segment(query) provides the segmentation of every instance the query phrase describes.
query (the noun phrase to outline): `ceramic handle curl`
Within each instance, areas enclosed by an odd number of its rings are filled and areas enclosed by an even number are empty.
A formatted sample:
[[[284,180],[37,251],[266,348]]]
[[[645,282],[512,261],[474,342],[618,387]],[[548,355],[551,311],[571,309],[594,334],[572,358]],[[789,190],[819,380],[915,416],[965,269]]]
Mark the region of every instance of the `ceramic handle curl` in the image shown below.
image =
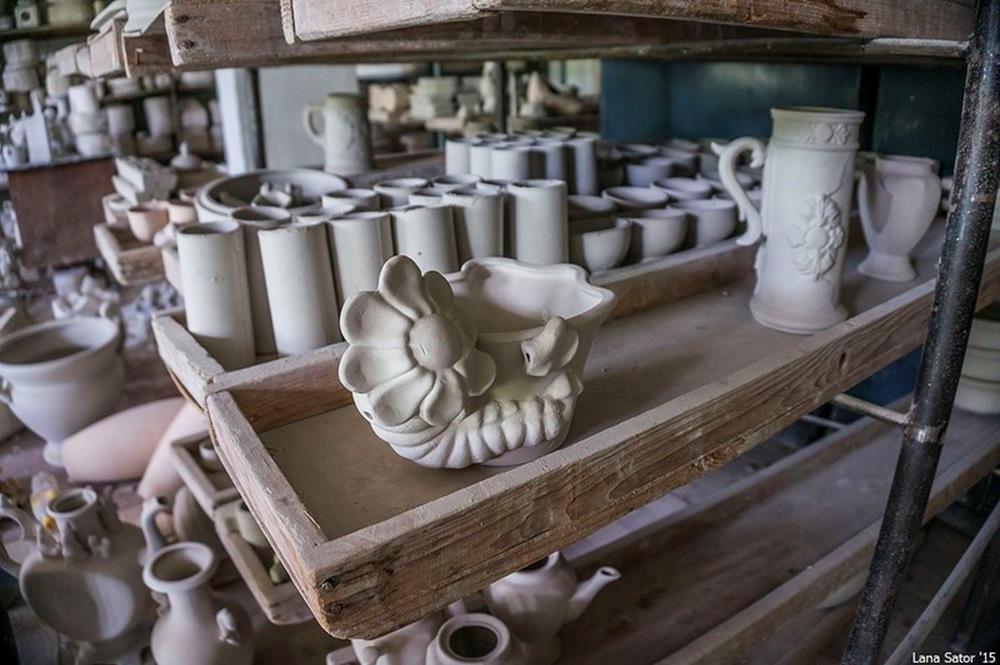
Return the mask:
[[[323,134],[316,126],[313,121],[315,114],[322,113],[323,108],[315,104],[307,104],[303,110],[303,126],[308,136],[315,142],[320,145],[324,145]]]
[[[719,157],[719,172],[721,181],[738,206],[740,220],[747,222],[747,229],[736,241],[739,245],[748,246],[757,242],[763,236],[763,221],[759,210],[754,206],[738,181],[735,174],[735,161],[744,151],[751,151],[751,167],[758,168],[764,164],[766,147],[759,139],[744,136],[725,145],[713,143],[711,148]]]

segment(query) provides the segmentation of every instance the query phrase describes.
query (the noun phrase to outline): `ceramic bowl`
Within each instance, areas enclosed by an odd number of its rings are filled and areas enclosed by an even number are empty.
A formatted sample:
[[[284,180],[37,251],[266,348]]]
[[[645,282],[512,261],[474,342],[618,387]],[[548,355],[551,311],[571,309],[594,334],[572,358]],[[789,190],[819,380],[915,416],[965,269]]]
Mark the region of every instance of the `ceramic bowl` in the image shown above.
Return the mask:
[[[380,196],[380,207],[385,209],[409,204],[409,195],[413,192],[429,186],[430,182],[426,178],[412,177],[407,177],[387,180],[376,184],[373,188]]]
[[[450,174],[435,177],[432,181],[432,185],[436,188],[441,190],[450,191],[476,186],[482,179],[480,176],[472,174]]]
[[[685,211],[669,207],[669,208],[638,211],[630,211],[625,218],[632,222],[629,256],[638,261],[654,260],[676,251],[682,247],[687,236],[688,226],[688,215]]]
[[[664,208],[669,201],[668,195],[661,191],[648,187],[638,187],[621,186],[605,189],[602,193],[603,197],[615,202],[620,209],[627,210]]]
[[[659,148],[652,145],[637,143],[626,143],[617,145],[618,151],[627,159],[634,160],[647,158],[656,156],[659,152]]]
[[[606,217],[612,216],[618,208],[615,202],[607,198],[591,195],[574,194],[567,197],[568,216],[570,221]]]
[[[988,415],[1000,413],[1000,383],[980,380],[964,376],[960,379],[955,399],[955,406],[969,412]]]
[[[168,216],[169,220],[172,224],[179,225],[194,223],[198,222],[197,211],[193,203],[179,199],[172,199],[167,202]]]
[[[721,181],[717,170],[706,171],[704,169],[695,177],[699,180],[708,184],[716,192],[721,193],[727,191],[724,185]],[[755,181],[754,177],[745,173],[734,172],[736,179],[742,189],[747,190],[751,188],[755,185]]]
[[[664,143],[666,147],[691,153],[698,153],[701,149],[701,144],[696,141],[686,139],[674,138],[669,140]]]
[[[970,346],[967,349],[961,373],[963,377],[993,382],[1000,382],[1000,350]]]
[[[134,236],[142,242],[151,243],[154,237],[159,230],[166,226],[169,221],[169,214],[167,204],[161,200],[131,206],[127,211],[129,226]]]
[[[689,176],[693,176],[697,173],[699,161],[698,153],[695,153],[667,146],[660,149],[660,155],[669,158],[674,161],[674,175]]]
[[[625,165],[626,181],[629,186],[638,187],[649,187],[654,181],[668,177],[674,173],[676,165],[675,160],[669,157],[658,156],[647,158],[637,163],[629,163]]]
[[[673,206],[690,214],[689,227],[689,241],[693,246],[698,247],[714,244],[731,236],[737,227],[737,207],[734,202],[721,199],[699,199],[676,202]]]
[[[570,261],[586,269],[592,273],[607,270],[620,265],[629,250],[632,222],[628,219],[588,219],[571,223],[569,227],[569,249]]]
[[[221,221],[229,218],[235,209],[246,206],[259,194],[262,184],[268,182],[278,188],[290,184],[301,190],[302,205],[289,210],[293,214],[308,211],[319,207],[321,196],[325,193],[349,188],[347,181],[336,175],[317,170],[307,169],[288,169],[286,170],[258,170],[235,176],[221,178],[210,182],[199,190],[196,196],[196,202],[200,221]]]
[[[669,195],[671,200],[678,201],[711,198],[714,190],[711,185],[695,178],[681,177],[672,177],[654,181],[651,186]]]

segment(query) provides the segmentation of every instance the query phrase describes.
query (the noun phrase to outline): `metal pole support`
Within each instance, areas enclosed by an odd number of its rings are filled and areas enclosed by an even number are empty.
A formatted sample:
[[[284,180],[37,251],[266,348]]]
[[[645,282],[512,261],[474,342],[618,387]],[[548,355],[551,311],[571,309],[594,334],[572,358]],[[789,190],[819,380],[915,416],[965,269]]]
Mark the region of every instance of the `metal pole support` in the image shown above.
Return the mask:
[[[887,628],[891,612],[911,556],[915,538],[921,526],[940,454],[941,436],[927,436],[927,432],[943,433],[947,427],[965,353],[989,241],[991,220],[998,187],[998,160],[1000,148],[1000,0],[980,0],[974,33],[967,59],[968,67],[956,164],[952,206],[949,212],[933,307],[921,359],[910,416],[871,567],[842,661],[843,665],[875,665]]]

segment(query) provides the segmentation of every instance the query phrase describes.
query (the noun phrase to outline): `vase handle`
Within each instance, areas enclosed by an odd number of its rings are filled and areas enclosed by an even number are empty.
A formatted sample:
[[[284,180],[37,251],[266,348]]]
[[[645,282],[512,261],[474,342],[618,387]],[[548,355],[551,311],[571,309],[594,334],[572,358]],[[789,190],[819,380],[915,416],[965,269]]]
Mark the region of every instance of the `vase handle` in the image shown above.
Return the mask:
[[[323,106],[316,104],[307,104],[303,110],[303,125],[307,134],[313,141],[322,146],[324,145],[323,132],[319,130],[314,122],[314,118],[317,113],[322,114]]]
[[[712,149],[719,157],[718,169],[721,181],[738,206],[740,220],[747,223],[746,231],[735,241],[742,246],[748,246],[757,242],[763,234],[763,221],[759,210],[754,206],[738,181],[735,174],[735,161],[744,151],[751,151],[751,167],[757,168],[763,166],[766,150],[765,145],[758,139],[750,137],[743,137],[726,144],[712,143]]]
[[[34,522],[26,512],[16,507],[6,495],[0,494],[0,522],[7,520],[15,522],[21,530],[21,541],[27,539],[33,528]],[[4,546],[0,542],[0,569],[18,579],[21,566],[9,556]]]

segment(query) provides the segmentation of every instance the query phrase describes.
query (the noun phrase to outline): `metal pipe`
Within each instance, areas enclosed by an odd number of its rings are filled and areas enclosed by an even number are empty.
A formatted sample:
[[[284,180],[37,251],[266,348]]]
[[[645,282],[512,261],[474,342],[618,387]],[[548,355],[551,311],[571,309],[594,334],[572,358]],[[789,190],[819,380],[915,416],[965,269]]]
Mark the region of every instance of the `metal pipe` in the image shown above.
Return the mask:
[[[911,662],[912,655],[924,642],[968,577],[975,569],[987,548],[994,540],[1000,526],[1000,506],[998,504],[931,601],[888,659],[884,665],[900,665]]]
[[[879,421],[904,427],[910,424],[908,415],[894,410],[842,392],[832,398],[831,402],[841,407],[862,415],[868,416]]]
[[[970,48],[955,175],[955,187],[947,224],[933,307],[919,367],[909,425],[904,430],[903,443],[869,575],[842,660],[843,665],[874,665],[885,635],[891,611],[911,556],[914,540],[922,522],[940,454],[940,442],[949,419],[965,353],[989,239],[992,214],[998,187],[998,158],[1000,154],[1000,20],[1000,0],[981,0]]]

